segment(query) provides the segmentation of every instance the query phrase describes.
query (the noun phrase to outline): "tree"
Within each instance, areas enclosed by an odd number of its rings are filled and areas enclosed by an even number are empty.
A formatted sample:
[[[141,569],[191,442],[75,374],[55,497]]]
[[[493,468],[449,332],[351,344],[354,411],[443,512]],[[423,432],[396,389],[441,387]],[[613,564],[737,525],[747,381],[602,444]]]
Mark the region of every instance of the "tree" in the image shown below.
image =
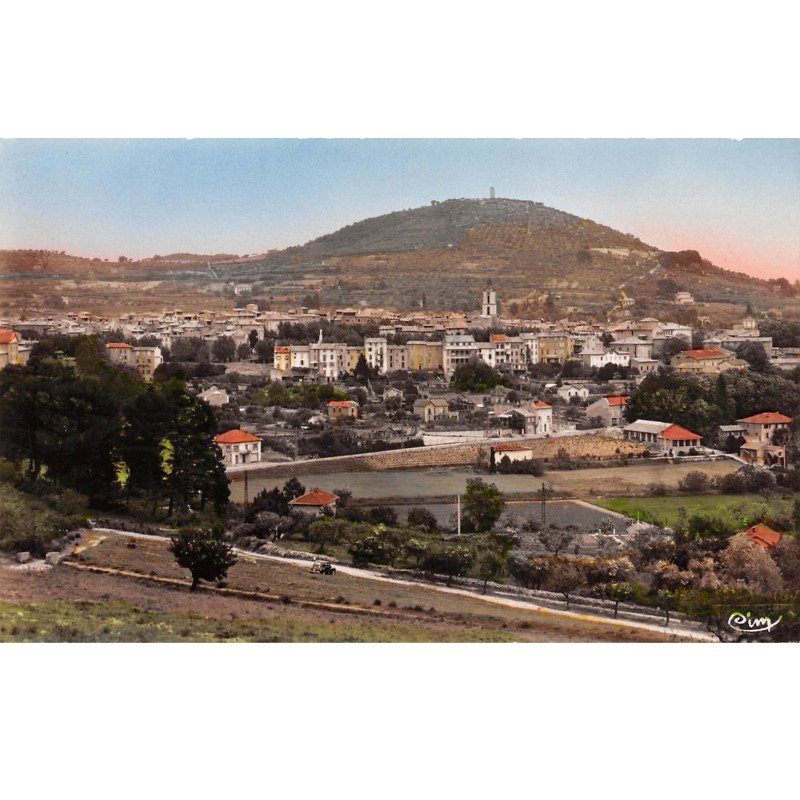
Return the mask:
[[[557,556],[575,542],[576,535],[573,530],[564,528],[550,527],[550,528],[540,532],[538,537],[544,549],[552,553]]]
[[[449,586],[453,577],[465,574],[473,564],[475,555],[472,549],[463,545],[439,545],[431,549],[423,561],[422,567],[427,572],[443,574],[447,576],[447,585]]]
[[[627,583],[612,582],[607,584],[601,588],[601,593],[614,600],[614,618],[618,617],[618,609],[620,602],[630,600],[634,595],[633,587]]]
[[[571,562],[560,559],[554,559],[551,565],[546,584],[546,588],[551,591],[561,594],[565,597],[567,608],[568,610],[570,606],[570,597],[572,593],[583,585],[584,579],[578,567]]]
[[[365,356],[362,352],[358,358],[357,363],[354,369],[354,377],[361,383],[365,384],[372,378],[376,377],[377,370],[370,367]]]
[[[424,508],[420,507],[416,507],[408,512],[407,521],[409,525],[423,528],[429,533],[434,532],[438,526],[438,522],[436,518],[431,512]]]
[[[252,329],[248,335],[248,343],[251,350],[254,350],[259,340],[258,333],[255,329]]]
[[[249,359],[252,353],[251,346],[247,343],[243,343],[237,348],[236,352],[237,358],[241,361]]]
[[[771,371],[771,367],[770,360],[763,346],[757,342],[746,342],[739,345],[736,350],[736,355],[741,359],[747,362],[750,368],[757,372],[763,373]]]
[[[325,552],[325,545],[338,543],[346,534],[348,527],[348,521],[328,517],[316,520],[309,525],[308,530],[308,539],[318,547],[317,552],[321,554]]]
[[[427,555],[429,551],[429,544],[421,540],[416,538],[412,538],[407,541],[403,547],[403,553],[406,558],[413,558],[418,569],[422,561]]]
[[[189,570],[192,576],[190,591],[194,592],[200,580],[215,581],[225,579],[228,569],[237,561],[231,546],[222,539],[221,532],[196,528],[188,528],[181,531],[171,539],[170,550],[174,555],[179,566]]]
[[[507,560],[501,553],[493,549],[482,551],[478,561],[478,575],[484,581],[483,592],[485,595],[487,589],[488,581],[495,581],[506,574],[507,570]]]
[[[236,346],[232,337],[223,335],[218,338],[213,344],[212,349],[212,354],[215,361],[225,363],[232,362],[236,354]]]
[[[526,559],[511,558],[508,562],[508,571],[515,580],[526,588],[539,589],[548,576],[550,569],[550,560],[546,558],[536,557],[530,557]]]
[[[464,514],[474,525],[478,532],[489,531],[503,512],[505,505],[504,497],[495,484],[486,484],[480,479],[468,479],[464,497]]]
[[[200,399],[189,397],[182,385],[167,387],[174,407],[174,417],[170,432],[166,438],[168,454],[165,481],[170,516],[176,509],[185,510],[194,500],[198,500],[200,510],[204,510],[209,499],[213,504],[215,512],[220,515],[224,513],[228,503],[229,489],[221,452],[213,441],[217,426],[213,411],[209,405]]]
[[[282,492],[289,502],[305,494],[306,493],[306,489],[295,476],[285,482]]]
[[[719,574],[720,578],[726,585],[743,587],[755,594],[769,595],[778,593],[783,590],[783,580],[779,569],[769,554],[763,548],[748,541],[741,544],[732,544],[721,554]]]
[[[273,361],[274,353],[274,344],[272,340],[266,339],[260,339],[256,344],[254,348],[258,363],[270,363]]]
[[[691,348],[691,343],[686,337],[680,336],[675,336],[666,339],[663,343],[661,350],[661,358],[665,365],[669,365],[672,357],[683,351]]]
[[[488,391],[496,386],[505,384],[505,380],[502,375],[483,362],[475,359],[466,364],[457,367],[453,373],[451,380],[451,386],[453,390],[461,392],[484,392]]]
[[[162,496],[165,477],[165,440],[171,428],[174,417],[174,410],[164,392],[151,385],[145,393],[137,397],[124,408],[120,453],[128,468],[126,491],[128,498],[136,491],[141,491],[152,502],[154,511]]]

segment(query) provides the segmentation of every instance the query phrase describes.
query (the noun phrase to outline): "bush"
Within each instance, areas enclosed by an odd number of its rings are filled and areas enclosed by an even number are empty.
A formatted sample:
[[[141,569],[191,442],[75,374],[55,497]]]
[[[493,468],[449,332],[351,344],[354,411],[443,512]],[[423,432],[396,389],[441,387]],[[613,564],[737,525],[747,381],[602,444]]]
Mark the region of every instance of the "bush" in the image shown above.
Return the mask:
[[[706,473],[699,471],[691,471],[678,484],[679,490],[686,493],[697,494],[708,491],[712,486],[711,480]]]

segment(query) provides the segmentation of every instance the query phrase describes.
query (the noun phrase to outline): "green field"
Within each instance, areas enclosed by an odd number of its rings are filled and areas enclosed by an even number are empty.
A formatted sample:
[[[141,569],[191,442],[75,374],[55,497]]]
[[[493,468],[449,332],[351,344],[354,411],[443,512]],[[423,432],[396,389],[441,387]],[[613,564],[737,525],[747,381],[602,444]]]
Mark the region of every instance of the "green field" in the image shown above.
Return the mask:
[[[442,632],[411,623],[368,620],[337,621],[335,625],[291,614],[262,619],[214,620],[183,612],[147,612],[123,602],[89,602],[54,601],[22,605],[0,602],[0,642],[326,642],[502,642],[521,641],[511,630],[474,628]]]
[[[759,494],[737,495],[687,495],[656,497],[634,497],[599,499],[590,499],[592,503],[603,508],[664,527],[674,528],[695,514],[718,518],[737,529],[742,529],[765,517],[774,518],[789,518],[794,498],[789,496],[767,500]]]

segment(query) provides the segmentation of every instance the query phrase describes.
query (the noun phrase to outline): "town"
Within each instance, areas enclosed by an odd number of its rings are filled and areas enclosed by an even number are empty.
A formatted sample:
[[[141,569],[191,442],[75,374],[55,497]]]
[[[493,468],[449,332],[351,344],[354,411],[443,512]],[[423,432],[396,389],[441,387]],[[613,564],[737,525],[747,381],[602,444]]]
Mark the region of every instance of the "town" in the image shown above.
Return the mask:
[[[23,372],[59,369],[62,376],[120,375],[122,425],[105,484],[65,478],[107,521],[86,533],[94,547],[47,532],[6,537],[20,566],[90,560],[107,569],[125,568],[137,539],[118,549],[125,537],[149,530],[165,536],[210,504],[225,517],[225,547],[266,558],[311,560],[315,571],[382,570],[425,583],[440,580],[500,596],[530,597],[567,613],[574,607],[681,632],[677,635],[735,639],[722,620],[726,608],[708,599],[774,594],[785,623],[768,636],[792,636],[792,606],[779,599],[800,579],[795,563],[800,515],[798,459],[800,344],[785,321],[744,308],[733,327],[713,327],[706,318],[695,325],[643,316],[624,295],[603,319],[524,319],[503,313],[500,291],[487,284],[470,312],[355,307],[266,309],[251,301],[216,311],[178,309],[104,317],[83,313],[0,320],[0,423],[23,419],[14,405]],[[172,455],[172,467],[138,464],[148,435],[146,416],[165,413],[185,386],[184,407],[210,409],[192,458],[208,465],[176,475],[181,443],[165,421],[161,439],[150,441],[157,461]],[[18,477],[27,466],[27,486],[59,471],[29,446],[30,428],[4,446],[5,474]],[[694,300],[682,291],[672,301],[678,310]]]

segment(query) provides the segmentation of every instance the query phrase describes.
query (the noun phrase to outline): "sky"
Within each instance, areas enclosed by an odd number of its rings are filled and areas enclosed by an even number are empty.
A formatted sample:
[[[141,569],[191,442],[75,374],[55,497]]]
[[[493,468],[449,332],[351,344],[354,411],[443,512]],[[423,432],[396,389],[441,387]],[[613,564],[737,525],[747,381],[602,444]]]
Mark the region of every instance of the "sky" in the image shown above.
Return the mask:
[[[494,185],[497,196],[537,201],[631,234],[664,250],[695,249],[719,266],[764,277],[800,279],[800,139],[408,139],[79,139],[11,139],[0,141],[0,248],[41,248],[115,260],[122,254],[131,259],[174,252],[249,254],[299,244],[361,219],[456,197],[485,197]]]

